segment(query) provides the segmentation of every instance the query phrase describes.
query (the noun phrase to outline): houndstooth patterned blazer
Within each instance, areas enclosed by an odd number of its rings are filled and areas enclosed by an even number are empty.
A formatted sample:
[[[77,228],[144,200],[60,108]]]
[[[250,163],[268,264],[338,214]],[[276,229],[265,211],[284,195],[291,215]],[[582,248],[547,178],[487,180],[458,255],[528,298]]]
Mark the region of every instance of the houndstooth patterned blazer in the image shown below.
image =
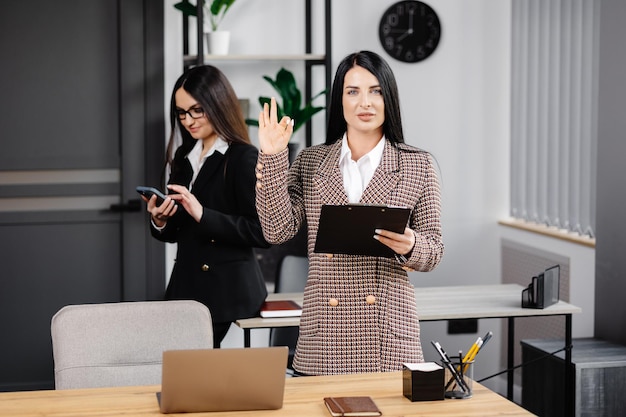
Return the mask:
[[[288,150],[271,156],[260,152],[257,167],[257,187],[256,204],[265,237],[269,243],[279,244],[293,238],[305,219],[308,226],[309,275],[305,289],[299,336],[293,368],[302,373],[314,375],[387,371],[400,370],[404,362],[422,362],[423,358],[414,289],[407,275],[407,270],[430,271],[439,264],[444,251],[440,218],[440,189],[432,158],[427,152],[405,144],[394,146],[387,141],[380,164],[362,196],[360,203],[405,206],[412,208],[409,226],[416,235],[416,246],[403,264],[392,258],[313,253],[322,204],[348,204],[339,164],[341,140],[331,145],[320,145],[303,149],[288,171]]]

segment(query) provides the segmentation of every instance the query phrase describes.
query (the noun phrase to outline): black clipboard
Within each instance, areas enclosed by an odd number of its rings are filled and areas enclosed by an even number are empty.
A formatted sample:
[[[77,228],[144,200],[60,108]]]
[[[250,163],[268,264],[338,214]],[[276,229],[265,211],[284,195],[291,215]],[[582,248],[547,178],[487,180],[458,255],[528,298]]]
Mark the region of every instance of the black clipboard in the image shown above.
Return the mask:
[[[346,204],[348,205],[322,205],[314,252],[319,253],[330,253],[387,257],[394,257],[395,253],[388,247],[373,238],[376,229],[382,229],[399,233],[403,233],[408,223],[410,208],[374,205]]]

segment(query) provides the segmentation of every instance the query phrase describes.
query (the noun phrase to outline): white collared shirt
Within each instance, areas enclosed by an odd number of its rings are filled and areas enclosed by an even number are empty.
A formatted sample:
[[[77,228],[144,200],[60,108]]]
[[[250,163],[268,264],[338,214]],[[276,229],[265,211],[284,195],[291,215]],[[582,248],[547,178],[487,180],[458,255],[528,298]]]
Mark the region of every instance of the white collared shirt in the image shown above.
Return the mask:
[[[203,144],[202,140],[197,140],[195,145],[186,157],[189,161],[192,167],[193,173],[192,179],[189,185],[189,189],[191,190],[199,172],[208,157],[210,157],[215,151],[225,154],[229,146],[228,142],[224,141],[222,138],[218,137],[212,146],[205,155],[201,157],[203,149]]]
[[[346,133],[342,139],[342,145],[339,165],[343,178],[344,187],[350,203],[359,203],[363,192],[369,183],[382,159],[383,152],[386,141],[384,135],[375,147],[371,151],[364,155],[357,161],[352,160],[351,150],[348,145]]]

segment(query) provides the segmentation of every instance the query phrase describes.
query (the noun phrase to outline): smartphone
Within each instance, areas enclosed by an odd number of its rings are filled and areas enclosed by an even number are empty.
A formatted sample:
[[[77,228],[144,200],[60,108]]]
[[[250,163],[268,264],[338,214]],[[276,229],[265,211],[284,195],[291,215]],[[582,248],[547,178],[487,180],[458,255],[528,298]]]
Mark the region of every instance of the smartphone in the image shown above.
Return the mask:
[[[150,199],[152,195],[156,195],[157,196],[157,200],[156,204],[160,206],[167,197],[166,195],[165,195],[159,190],[153,187],[140,186],[136,186],[136,191],[140,194]]]

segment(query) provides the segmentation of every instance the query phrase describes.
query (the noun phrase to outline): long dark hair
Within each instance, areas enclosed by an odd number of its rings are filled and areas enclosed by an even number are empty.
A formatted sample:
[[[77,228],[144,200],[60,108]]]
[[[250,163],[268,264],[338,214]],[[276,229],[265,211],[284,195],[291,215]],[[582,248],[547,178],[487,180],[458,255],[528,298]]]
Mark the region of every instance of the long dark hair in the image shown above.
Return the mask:
[[[182,148],[188,151],[192,149],[196,141],[181,124],[176,111],[175,94],[181,87],[199,103],[219,137],[230,143],[251,143],[242,110],[235,92],[225,75],[216,67],[209,65],[201,65],[187,70],[177,80],[172,91],[170,106],[170,119],[171,131],[166,156],[166,164],[172,161],[175,143],[176,129],[180,132],[182,139]]]
[[[342,100],[345,74],[355,66],[359,66],[369,71],[377,78],[381,88],[385,107],[383,129],[385,137],[394,144],[404,142],[400,110],[399,95],[395,77],[388,63],[379,55],[370,51],[361,51],[351,54],[344,58],[338,66],[331,91],[331,99],[329,107],[329,116],[326,140],[327,145],[334,143],[341,138],[347,129],[347,124],[343,114],[343,107]]]

